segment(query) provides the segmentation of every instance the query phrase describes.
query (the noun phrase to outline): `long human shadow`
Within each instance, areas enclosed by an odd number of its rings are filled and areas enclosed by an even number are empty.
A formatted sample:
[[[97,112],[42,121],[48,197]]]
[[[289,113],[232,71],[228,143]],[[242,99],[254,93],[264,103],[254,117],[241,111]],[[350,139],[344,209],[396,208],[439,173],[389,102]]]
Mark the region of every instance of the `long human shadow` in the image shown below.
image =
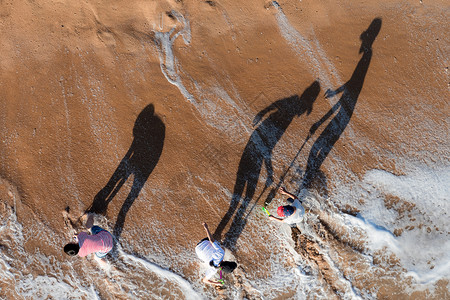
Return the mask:
[[[345,129],[348,124],[353,113],[367,73],[372,56],[372,45],[380,30],[382,22],[380,18],[375,18],[370,25],[367,30],[362,33],[360,37],[361,41],[361,46],[359,52],[363,54],[354,71],[350,79],[343,85],[334,91],[328,89],[324,97],[331,97],[340,93],[343,93],[339,101],[317,122],[310,128],[310,134],[312,134],[329,118],[337,111],[339,111],[322,132],[313,145],[310,151],[304,176],[300,189],[310,188],[312,183],[318,172],[322,164]]]
[[[232,224],[223,241],[226,247],[233,249],[238,238],[244,228],[246,223],[245,212],[255,193],[262,166],[264,164],[267,171],[267,177],[264,189],[271,185],[273,181],[272,154],[274,148],[288,127],[296,116],[300,116],[305,113],[309,114],[312,110],[314,102],[320,91],[320,85],[318,81],[314,81],[304,92],[300,97],[296,95],[276,101],[258,113],[253,120],[253,126],[256,126],[266,114],[271,113],[253,132],[244,150],[238,167],[237,176],[229,208],[216,229],[214,235],[220,241],[224,229],[236,211]]]
[[[134,176],[132,187],[118,214],[113,233],[118,241],[124,225],[127,213],[138,196],[148,178],[158,162],[162,152],[165,136],[165,126],[162,120],[155,114],[153,104],[148,104],[141,112],[136,119],[133,131],[133,140],[129,149],[108,182],[96,195],[93,202],[86,212],[91,212],[99,214],[105,214],[109,204],[127,180],[131,174]]]

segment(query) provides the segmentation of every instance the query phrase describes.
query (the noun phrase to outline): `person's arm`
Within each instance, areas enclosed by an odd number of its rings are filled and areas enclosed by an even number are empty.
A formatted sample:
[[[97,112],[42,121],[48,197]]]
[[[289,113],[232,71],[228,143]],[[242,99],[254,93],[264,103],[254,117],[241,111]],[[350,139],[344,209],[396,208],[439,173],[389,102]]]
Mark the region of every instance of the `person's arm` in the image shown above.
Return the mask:
[[[265,115],[271,111],[275,109],[277,109],[277,102],[273,103],[264,109],[259,112],[255,117],[252,123],[253,128],[254,127],[261,121],[264,116]]]
[[[278,191],[279,191],[279,193],[286,195],[294,199],[298,199],[297,196],[296,196],[293,194],[287,191],[284,187],[280,187]]]
[[[279,222],[283,222],[285,220],[280,218],[279,218],[272,215],[269,215],[269,218]]]
[[[214,243],[214,239],[211,234],[206,223],[205,222],[201,225],[203,225],[207,234],[207,236],[210,242],[213,243]]]
[[[328,118],[332,116],[334,112],[338,109],[342,102],[338,101],[320,120],[314,123],[311,127],[309,132],[309,136],[312,136],[315,132]]]
[[[207,284],[209,284],[217,286],[222,286],[222,283],[221,282],[209,279],[206,277],[204,277],[202,281]]]
[[[337,89],[333,91],[334,90],[329,89],[328,88],[326,92],[325,93],[325,98],[329,98],[334,96],[344,91],[346,87],[345,83],[344,85],[343,85]]]
[[[108,265],[106,260],[103,256],[103,258],[100,258],[95,255],[94,256],[95,261],[97,261],[101,267],[106,267]]]
[[[279,222],[283,222],[285,220],[274,216],[271,214],[263,207],[263,210],[267,213],[269,218]]]

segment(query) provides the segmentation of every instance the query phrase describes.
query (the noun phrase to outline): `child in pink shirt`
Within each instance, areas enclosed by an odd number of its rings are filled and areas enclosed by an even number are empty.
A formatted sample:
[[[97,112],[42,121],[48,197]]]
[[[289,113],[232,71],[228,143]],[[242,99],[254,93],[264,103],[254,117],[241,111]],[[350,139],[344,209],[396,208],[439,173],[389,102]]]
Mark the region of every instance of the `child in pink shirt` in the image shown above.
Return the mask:
[[[89,216],[86,225],[92,234],[90,236],[88,233],[84,232],[79,233],[76,237],[76,243],[68,243],[64,248],[65,253],[71,256],[77,255],[81,257],[84,257],[94,252],[97,257],[101,258],[105,257],[107,253],[111,251],[113,247],[113,239],[112,234],[98,226],[93,226],[91,224],[93,223],[93,219],[89,220],[91,216]],[[89,225],[93,227],[89,227]]]

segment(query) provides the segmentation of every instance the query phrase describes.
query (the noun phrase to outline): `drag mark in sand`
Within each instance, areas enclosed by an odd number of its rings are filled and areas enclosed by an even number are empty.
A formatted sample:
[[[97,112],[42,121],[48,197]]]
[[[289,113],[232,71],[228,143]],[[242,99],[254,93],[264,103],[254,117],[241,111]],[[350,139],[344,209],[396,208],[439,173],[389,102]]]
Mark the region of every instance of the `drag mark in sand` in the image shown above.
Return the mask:
[[[71,150],[72,142],[72,133],[70,123],[70,117],[68,105],[67,101],[68,99],[68,94],[66,90],[65,84],[67,80],[62,76],[61,76],[59,80],[59,84],[61,88],[62,97],[65,115],[67,132],[67,143],[70,147],[67,147],[67,154],[68,158],[66,166],[66,171],[64,172],[61,170],[60,174],[66,174],[66,176],[61,178],[62,181],[65,181],[66,183],[63,182],[63,186],[69,187],[71,193],[75,199],[80,199],[79,195],[78,190],[75,183],[75,172],[71,163],[73,161],[72,156]],[[62,168],[62,164],[58,162],[58,168]],[[69,95],[71,92],[69,89]]]
[[[190,43],[191,38],[190,25],[188,20],[182,15],[175,11],[170,12],[183,26],[179,31],[175,33],[177,27],[173,27],[169,32],[163,32],[155,31],[156,47],[157,47],[160,63],[161,70],[168,82],[176,86],[185,98],[192,103],[196,103],[197,102],[193,96],[189,92],[183,84],[179,72],[180,72],[177,60],[173,52],[173,45],[176,39],[181,35],[186,45]]]
[[[118,146],[118,138],[111,134],[111,128],[118,128],[114,114],[114,108],[108,104],[102,76],[95,67],[93,67],[88,58],[89,52],[80,52],[77,53],[77,57],[80,61],[83,68],[80,72],[73,66],[75,82],[76,87],[81,94],[81,103],[85,106],[92,134],[95,138],[96,146],[96,150],[106,158],[105,149],[114,149],[113,153],[116,153],[115,159],[119,159],[117,153],[121,152]]]
[[[338,259],[339,255],[344,255],[344,250],[352,249],[350,250],[360,256],[360,252],[355,250],[359,248],[354,246],[358,244],[353,240],[344,238],[348,235],[347,228],[344,226],[343,217],[330,203],[316,194],[308,191],[304,190],[302,196],[308,209],[314,213],[305,216],[304,221],[291,230],[291,236],[293,243],[291,251],[295,259],[297,264],[304,273],[302,276],[312,276],[314,279],[314,285],[318,285],[322,287],[324,294],[333,293],[336,295],[343,295],[345,299],[361,299],[362,295],[361,291],[355,286],[352,277]],[[363,255],[359,259],[366,262],[370,261],[369,256]]]

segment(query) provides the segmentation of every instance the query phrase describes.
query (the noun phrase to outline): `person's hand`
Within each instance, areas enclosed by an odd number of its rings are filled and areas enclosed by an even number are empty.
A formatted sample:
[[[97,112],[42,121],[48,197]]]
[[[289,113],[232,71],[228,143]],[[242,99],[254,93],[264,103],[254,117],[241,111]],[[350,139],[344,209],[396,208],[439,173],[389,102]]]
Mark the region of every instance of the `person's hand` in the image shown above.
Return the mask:
[[[326,91],[324,96],[325,98],[329,98],[334,96],[338,93],[337,92],[330,89],[326,89],[328,90]]]
[[[285,194],[286,192],[285,188],[283,187],[279,187],[278,192],[282,194]]]
[[[271,215],[263,205],[262,209],[270,218]]]
[[[202,224],[205,229],[209,228],[208,227],[206,222],[203,222]]]
[[[221,287],[223,284],[219,281],[213,281],[213,283],[212,284],[217,287]]]
[[[252,126],[254,127],[260,122],[262,118],[261,115],[257,114],[259,115],[256,115],[252,122]]]

